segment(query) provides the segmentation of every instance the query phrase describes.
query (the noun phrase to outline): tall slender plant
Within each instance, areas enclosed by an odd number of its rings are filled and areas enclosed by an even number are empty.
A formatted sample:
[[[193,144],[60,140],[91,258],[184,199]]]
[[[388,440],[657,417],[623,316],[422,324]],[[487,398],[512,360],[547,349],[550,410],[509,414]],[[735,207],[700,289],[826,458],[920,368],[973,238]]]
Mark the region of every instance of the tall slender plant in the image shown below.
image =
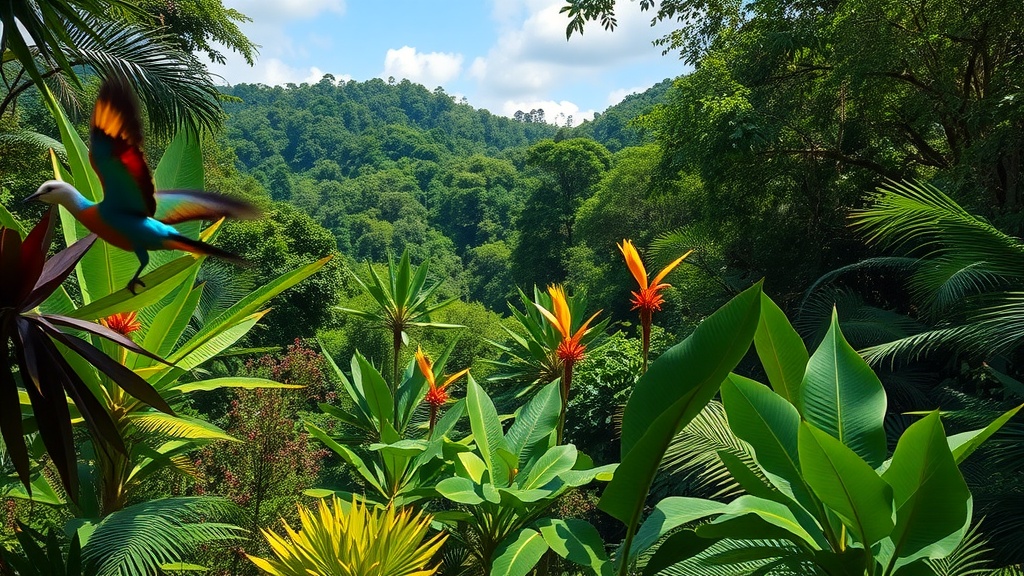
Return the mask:
[[[428,263],[424,262],[413,271],[408,250],[405,249],[397,265],[389,253],[388,258],[388,282],[382,281],[369,261],[367,267],[371,282],[367,284],[353,272],[353,276],[364,291],[371,295],[378,306],[377,310],[363,310],[340,307],[341,311],[373,322],[388,330],[392,337],[392,378],[390,383],[394,404],[394,411],[398,412],[398,395],[400,356],[402,347],[409,342],[408,330],[413,327],[421,327],[449,329],[463,326],[433,322],[430,318],[431,314],[453,302],[456,297],[431,305],[430,301],[441,285],[440,281],[427,288]]]

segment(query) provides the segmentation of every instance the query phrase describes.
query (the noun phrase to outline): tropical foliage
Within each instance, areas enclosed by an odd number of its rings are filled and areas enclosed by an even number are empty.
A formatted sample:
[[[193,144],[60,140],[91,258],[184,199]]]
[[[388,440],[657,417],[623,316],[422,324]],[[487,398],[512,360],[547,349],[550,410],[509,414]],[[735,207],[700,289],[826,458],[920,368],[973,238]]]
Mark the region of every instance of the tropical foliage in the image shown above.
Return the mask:
[[[405,80],[321,81],[283,87],[243,84],[215,91],[196,53],[223,64],[225,48],[252,64],[256,47],[237,27],[247,17],[215,0],[124,3],[60,0],[1,8],[3,63],[0,117],[0,385],[3,391],[0,574],[138,575],[375,574],[512,576],[661,574],[886,576],[1016,574],[1022,564],[1022,338],[1019,327],[1021,138],[1019,2],[959,3],[639,2],[659,22],[678,27],[659,42],[694,67],[581,123],[534,109],[503,118]],[[244,199],[268,214],[261,221],[186,223],[178,231],[242,256],[254,265],[242,270],[169,250],[155,253],[137,295],[122,288],[136,269],[135,257],[89,234],[69,212],[16,204],[51,177],[69,182],[92,202],[104,195],[71,104],[113,73],[137,87],[155,137],[146,141],[156,189],[203,189]],[[563,11],[571,38],[595,21],[611,29],[624,6],[611,0],[567,0]]]

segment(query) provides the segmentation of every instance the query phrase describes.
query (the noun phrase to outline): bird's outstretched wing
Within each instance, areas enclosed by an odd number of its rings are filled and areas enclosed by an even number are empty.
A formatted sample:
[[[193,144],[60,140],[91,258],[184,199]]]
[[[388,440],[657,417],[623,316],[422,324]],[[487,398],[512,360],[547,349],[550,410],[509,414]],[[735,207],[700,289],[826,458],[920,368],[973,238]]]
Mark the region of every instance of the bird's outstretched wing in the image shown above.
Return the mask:
[[[138,101],[134,93],[124,79],[108,78],[101,87],[91,120],[90,141],[90,156],[93,166],[100,178],[104,191],[104,203],[120,212],[142,216],[153,216],[156,209],[153,179],[142,152],[142,132]]]
[[[163,190],[155,193],[156,205],[156,211],[153,217],[162,222],[169,225],[192,220],[217,220],[223,217],[238,219],[256,219],[262,215],[261,211],[255,206],[245,201],[214,193],[194,190]]]

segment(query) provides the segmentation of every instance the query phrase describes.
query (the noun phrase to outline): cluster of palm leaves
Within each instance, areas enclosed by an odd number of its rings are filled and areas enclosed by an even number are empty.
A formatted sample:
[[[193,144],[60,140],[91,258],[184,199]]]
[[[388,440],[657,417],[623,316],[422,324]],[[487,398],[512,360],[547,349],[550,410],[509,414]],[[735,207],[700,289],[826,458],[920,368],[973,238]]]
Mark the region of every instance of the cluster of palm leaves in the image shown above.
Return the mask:
[[[209,128],[218,125],[222,117],[217,92],[210,75],[194,55],[182,49],[173,36],[156,26],[142,26],[130,23],[123,15],[131,12],[140,23],[149,20],[133,3],[117,0],[47,0],[34,2],[12,2],[0,7],[0,23],[3,29],[0,48],[3,58],[0,73],[5,89],[0,105],[0,115],[8,110],[20,95],[32,87],[50,86],[66,104],[75,104],[81,95],[83,84],[79,77],[82,67],[104,78],[115,75],[128,79],[142,99],[154,129],[158,134],[170,134],[183,125],[193,129]]]

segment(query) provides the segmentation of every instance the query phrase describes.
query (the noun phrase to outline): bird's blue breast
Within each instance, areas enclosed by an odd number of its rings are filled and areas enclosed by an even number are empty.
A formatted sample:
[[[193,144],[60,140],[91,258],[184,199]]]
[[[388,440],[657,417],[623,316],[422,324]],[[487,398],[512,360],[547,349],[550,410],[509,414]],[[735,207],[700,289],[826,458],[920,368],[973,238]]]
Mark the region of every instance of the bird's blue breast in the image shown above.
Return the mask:
[[[135,249],[155,250],[161,248],[166,240],[179,233],[175,228],[149,217],[144,217],[134,214],[127,214],[114,210],[103,210],[102,202],[99,207],[101,216],[106,224],[120,232],[125,238],[129,239]]]

